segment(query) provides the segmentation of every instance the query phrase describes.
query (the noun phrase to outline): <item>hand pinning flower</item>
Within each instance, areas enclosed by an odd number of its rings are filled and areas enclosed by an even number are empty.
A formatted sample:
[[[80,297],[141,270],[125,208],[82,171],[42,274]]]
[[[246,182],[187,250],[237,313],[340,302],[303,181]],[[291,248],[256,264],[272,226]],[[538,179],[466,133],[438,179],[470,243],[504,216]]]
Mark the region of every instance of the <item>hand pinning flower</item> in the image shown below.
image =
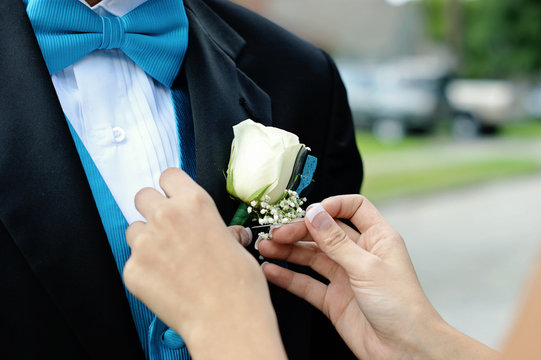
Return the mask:
[[[305,145],[300,143],[296,135],[281,129],[270,127],[266,127],[249,119],[233,127],[234,139],[232,143],[230,160],[227,172],[227,191],[234,197],[243,201],[231,223],[237,225],[244,225],[250,218],[262,225],[268,225],[286,223],[294,219],[304,217],[304,211],[301,207],[307,200],[298,195],[311,181],[316,162],[315,158],[307,154],[309,150]]]

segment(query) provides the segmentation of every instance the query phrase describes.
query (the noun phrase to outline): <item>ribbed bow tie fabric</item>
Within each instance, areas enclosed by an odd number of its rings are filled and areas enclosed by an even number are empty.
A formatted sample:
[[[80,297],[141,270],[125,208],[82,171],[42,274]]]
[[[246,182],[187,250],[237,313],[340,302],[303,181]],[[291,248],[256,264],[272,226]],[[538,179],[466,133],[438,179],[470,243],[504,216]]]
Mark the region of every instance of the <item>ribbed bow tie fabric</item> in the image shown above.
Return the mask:
[[[51,75],[71,65],[93,51],[99,49],[120,49],[147,73],[167,87],[171,86],[181,66],[188,44],[188,21],[182,0],[149,0],[122,17],[100,16],[84,4],[76,0],[28,0],[27,12],[32,24],[49,71]]]

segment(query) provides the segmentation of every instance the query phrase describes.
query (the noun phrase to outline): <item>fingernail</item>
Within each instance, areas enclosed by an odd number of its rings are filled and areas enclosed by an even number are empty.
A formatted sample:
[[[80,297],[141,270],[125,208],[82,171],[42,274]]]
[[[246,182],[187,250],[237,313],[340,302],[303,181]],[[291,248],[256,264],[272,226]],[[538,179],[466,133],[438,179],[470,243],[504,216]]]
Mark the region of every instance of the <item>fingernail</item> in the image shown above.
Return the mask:
[[[264,239],[263,237],[258,237],[254,245],[254,247],[256,250],[260,250],[258,248],[260,241]]]
[[[331,217],[327,213],[320,203],[316,203],[309,206],[306,212],[306,217],[315,229],[322,230],[328,228],[331,224]]]
[[[273,232],[274,230],[279,228],[283,226],[283,224],[274,224],[273,226],[272,224],[269,230],[269,237],[272,238],[273,234]]]
[[[251,243],[252,239],[252,232],[250,228],[249,227],[245,227],[244,229],[245,230],[240,232],[241,242],[242,245],[246,247],[247,246]]]
[[[261,263],[260,267],[263,268],[266,264],[270,263],[267,261],[263,261],[265,262]]]

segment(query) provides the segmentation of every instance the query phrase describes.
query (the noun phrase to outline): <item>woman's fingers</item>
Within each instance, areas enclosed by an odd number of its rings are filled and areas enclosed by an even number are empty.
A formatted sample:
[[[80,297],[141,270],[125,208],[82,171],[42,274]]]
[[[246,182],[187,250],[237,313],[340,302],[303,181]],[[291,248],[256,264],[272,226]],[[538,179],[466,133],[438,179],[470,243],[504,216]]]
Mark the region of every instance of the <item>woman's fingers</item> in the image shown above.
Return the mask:
[[[228,226],[228,230],[233,236],[242,246],[247,247],[252,241],[252,232],[250,228],[248,227],[245,228],[241,226],[238,225]]]
[[[365,232],[371,227],[382,222],[386,223],[385,219],[373,204],[362,195],[342,195],[328,198],[323,200],[321,204],[331,217],[345,219],[349,219],[361,233]]]
[[[312,237],[322,251],[331,259],[343,267],[346,272],[350,274],[354,273],[358,274],[363,271],[374,262],[378,258],[371,254],[352,241],[344,231],[326,211],[321,204],[313,204],[308,208],[306,216],[306,225]]]
[[[316,272],[329,280],[331,280],[336,271],[337,264],[320,251],[317,245],[312,242],[303,242],[292,245],[282,244],[277,243],[271,240],[262,240],[259,244],[259,251],[264,257],[286,261],[295,264],[312,268]]]
[[[273,240],[264,239],[260,241],[258,249],[261,255],[265,257],[282,260],[304,266],[308,266],[312,258],[317,253],[317,247],[314,243],[300,242],[291,245],[278,243]]]
[[[172,167],[164,170],[160,176],[159,182],[160,186],[168,198],[177,196],[181,196],[185,193],[187,188],[194,187],[192,188],[197,188],[198,186],[189,175],[180,169]]]
[[[151,219],[166,202],[167,198],[158,191],[150,187],[146,187],[137,192],[135,199],[135,204],[136,208],[145,219]]]
[[[265,263],[262,268],[267,280],[275,285],[280,287],[305,300],[321,311],[323,311],[327,286],[307,275],[297,273],[288,269],[283,268],[275,264]]]
[[[278,243],[287,244],[292,244],[301,241],[310,241],[311,237],[303,221],[298,222],[290,223],[271,227],[271,236],[273,240]]]
[[[311,235],[308,230],[304,221],[300,221],[294,223],[284,224],[277,227],[273,227],[271,231],[272,240],[278,243],[287,244],[292,244],[301,241],[313,241]],[[341,227],[352,240],[357,240],[360,234],[354,229],[339,220],[336,220],[337,224]]]
[[[129,247],[133,249],[137,240],[138,236],[140,236],[140,234],[143,234],[146,226],[146,223],[140,221],[136,221],[131,224],[127,229],[125,233],[127,242]]]

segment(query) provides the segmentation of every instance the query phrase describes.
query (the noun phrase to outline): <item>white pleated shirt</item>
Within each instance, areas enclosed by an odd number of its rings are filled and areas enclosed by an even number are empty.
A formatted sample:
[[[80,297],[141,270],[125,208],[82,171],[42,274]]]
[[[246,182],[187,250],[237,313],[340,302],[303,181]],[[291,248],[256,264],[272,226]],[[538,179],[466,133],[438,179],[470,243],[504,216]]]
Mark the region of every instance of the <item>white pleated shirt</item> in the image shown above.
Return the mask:
[[[87,150],[112,194],[128,223],[144,219],[135,208],[134,201],[135,194],[144,187],[152,187],[159,190],[159,175],[169,167],[179,167],[179,145],[177,124],[170,89],[166,87],[148,75],[118,48],[111,50],[96,50],[72,65],[57,73],[52,75],[52,80],[65,115]],[[122,16],[148,0],[103,0],[92,8],[99,15]]]

